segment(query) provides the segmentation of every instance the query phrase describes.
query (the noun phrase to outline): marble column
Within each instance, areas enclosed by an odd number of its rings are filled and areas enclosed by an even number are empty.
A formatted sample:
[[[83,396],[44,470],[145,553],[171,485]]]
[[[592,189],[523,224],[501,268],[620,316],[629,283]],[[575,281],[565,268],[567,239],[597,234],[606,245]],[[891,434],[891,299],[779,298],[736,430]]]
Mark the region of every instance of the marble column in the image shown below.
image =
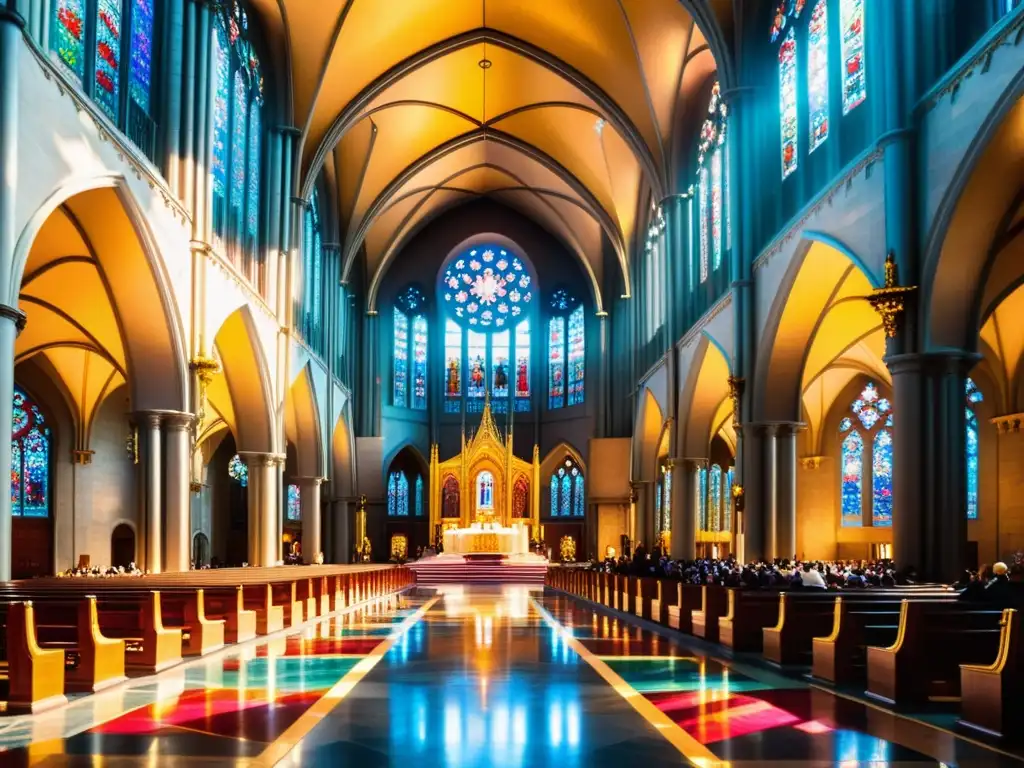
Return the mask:
[[[350,562],[352,551],[350,527],[351,527],[350,514],[350,502],[343,499],[337,499],[331,502],[331,514],[332,518],[331,525],[333,537],[333,563],[346,563]]]
[[[669,461],[672,475],[671,508],[671,555],[673,559],[693,559],[696,551],[696,515],[695,466],[692,460],[677,458]]]
[[[308,563],[316,562],[317,554],[323,552],[321,509],[321,485],[326,478],[320,477],[297,477],[292,479],[300,488],[300,498],[302,530],[301,549],[304,561]]]
[[[165,448],[164,475],[164,496],[166,531],[164,568],[168,571],[189,571],[191,554],[190,472],[191,425],[194,418],[190,413],[169,413],[164,415],[162,420]]]
[[[161,427],[162,415],[158,412],[141,412],[137,414],[140,445],[140,456],[143,474],[144,504],[145,570],[159,574],[163,569],[162,555],[163,551],[162,468],[162,442]]]
[[[796,555],[797,509],[796,487],[797,483],[797,446],[796,435],[801,425],[790,423],[776,424],[774,442],[776,539],[774,556],[792,559]]]
[[[892,375],[894,413],[898,414],[899,424],[893,430],[893,556],[897,563],[917,565],[923,562],[924,550],[923,470],[922,441],[922,356],[915,354],[887,356],[886,361]]]

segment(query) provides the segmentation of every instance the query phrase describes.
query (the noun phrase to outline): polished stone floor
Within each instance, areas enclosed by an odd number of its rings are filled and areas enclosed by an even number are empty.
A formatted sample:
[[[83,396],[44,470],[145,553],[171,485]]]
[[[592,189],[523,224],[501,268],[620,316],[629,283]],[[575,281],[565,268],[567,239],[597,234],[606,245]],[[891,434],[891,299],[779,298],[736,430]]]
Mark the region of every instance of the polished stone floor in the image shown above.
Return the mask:
[[[393,599],[304,627],[301,631],[261,640],[72,704],[43,716],[0,719],[0,766],[270,765],[381,766],[555,766],[573,768],[680,765],[875,766],[920,765],[1021,766],[1019,758],[990,750],[943,730],[741,663],[719,661],[686,640],[676,641],[534,587],[449,587]]]

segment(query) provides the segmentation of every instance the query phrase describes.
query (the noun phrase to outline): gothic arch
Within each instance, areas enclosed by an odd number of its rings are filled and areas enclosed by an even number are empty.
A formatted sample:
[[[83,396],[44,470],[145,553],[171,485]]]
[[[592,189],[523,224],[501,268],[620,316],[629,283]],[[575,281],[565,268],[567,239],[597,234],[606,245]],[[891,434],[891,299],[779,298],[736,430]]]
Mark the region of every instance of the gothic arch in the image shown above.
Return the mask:
[[[343,410],[335,425],[332,438],[333,456],[332,488],[335,496],[342,498],[351,498],[354,494],[356,486],[356,476],[355,455],[353,443],[354,438],[349,424],[347,412]]]
[[[884,352],[884,341],[878,317],[867,303],[862,299],[876,284],[861,260],[833,240],[814,236],[818,239],[805,239],[798,247],[771,306],[761,337],[752,396],[754,421],[797,422],[801,421],[803,393],[814,380],[831,367],[848,360],[880,360]]]
[[[701,458],[706,457],[716,424],[721,423],[723,406],[731,410],[728,380],[731,374],[729,360],[720,345],[710,336],[702,333],[697,342],[697,347],[686,375],[681,385],[678,433],[677,440],[678,456],[686,458]]]
[[[309,362],[298,373],[287,392],[285,406],[285,439],[295,447],[296,475],[304,477],[322,476],[324,467],[324,452],[321,438],[320,411]]]
[[[665,418],[662,410],[656,399],[649,389],[644,388],[641,397],[640,409],[637,416],[633,447],[633,481],[655,480],[657,468],[657,451],[661,435],[665,425]]]
[[[541,462],[540,467],[540,474],[542,485],[546,482],[562,462],[566,456],[570,456],[583,473],[586,474],[586,465],[580,453],[573,445],[566,441],[562,441],[553,447],[547,454]]]
[[[275,427],[275,402],[268,364],[264,356],[250,308],[243,305],[230,314],[217,332],[215,338],[216,351],[223,369],[209,389],[210,402],[233,431],[239,451],[273,453],[280,452]]]
[[[183,328],[163,258],[141,206],[121,175],[109,175],[80,180],[58,189],[32,214],[18,238],[4,302],[21,308],[31,317],[15,354],[22,360],[35,354],[46,354],[69,382],[71,392],[91,391],[91,404],[78,404],[86,414],[102,389],[110,390],[115,378],[129,383],[133,409],[188,410],[188,378]],[[80,349],[96,365],[90,380],[86,365],[75,364],[69,352]]]

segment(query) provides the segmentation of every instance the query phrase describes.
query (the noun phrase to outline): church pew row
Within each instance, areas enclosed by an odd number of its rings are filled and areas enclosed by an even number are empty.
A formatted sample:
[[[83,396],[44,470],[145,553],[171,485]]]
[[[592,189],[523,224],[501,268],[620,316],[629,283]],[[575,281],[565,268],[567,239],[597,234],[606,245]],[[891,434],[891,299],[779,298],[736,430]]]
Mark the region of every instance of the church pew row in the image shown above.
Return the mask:
[[[308,606],[315,605],[307,618],[315,618],[367,600],[402,590],[415,582],[413,573],[402,567],[366,572],[347,572],[274,582],[256,579],[250,585],[213,585],[197,589],[182,583],[160,591],[147,589],[149,579],[70,579],[11,582],[0,585],[0,698],[8,702],[8,712],[36,712],[65,703],[64,692],[95,692],[124,681],[128,672],[148,674],[178,664],[184,655],[204,655],[233,642],[243,642],[280,623],[283,628],[284,606],[273,604],[275,589],[280,599],[290,599],[297,586],[304,599],[296,601],[305,615]]]
[[[812,677],[836,685],[862,685],[871,697],[898,704],[961,697],[961,724],[999,737],[1024,721],[1024,702],[1018,695],[1024,683],[1024,642],[1020,614],[1012,609],[1001,611],[958,601],[955,593],[944,587],[906,587],[842,591],[793,590],[781,592],[692,585],[666,579],[640,578],[589,571],[551,568],[546,584],[605,606],[729,646],[735,651],[762,651],[763,658],[780,665],[811,665]]]

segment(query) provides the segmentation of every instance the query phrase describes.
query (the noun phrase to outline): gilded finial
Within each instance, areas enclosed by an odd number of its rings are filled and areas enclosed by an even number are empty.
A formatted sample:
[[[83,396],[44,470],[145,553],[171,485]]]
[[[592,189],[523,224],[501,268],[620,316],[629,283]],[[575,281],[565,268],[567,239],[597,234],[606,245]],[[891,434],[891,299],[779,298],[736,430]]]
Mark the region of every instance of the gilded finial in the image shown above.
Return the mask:
[[[899,319],[906,308],[907,295],[917,290],[916,286],[899,286],[898,267],[895,257],[894,252],[890,251],[885,259],[884,272],[884,286],[873,290],[871,294],[865,297],[878,314],[881,320],[886,337],[895,338],[898,328]]]

